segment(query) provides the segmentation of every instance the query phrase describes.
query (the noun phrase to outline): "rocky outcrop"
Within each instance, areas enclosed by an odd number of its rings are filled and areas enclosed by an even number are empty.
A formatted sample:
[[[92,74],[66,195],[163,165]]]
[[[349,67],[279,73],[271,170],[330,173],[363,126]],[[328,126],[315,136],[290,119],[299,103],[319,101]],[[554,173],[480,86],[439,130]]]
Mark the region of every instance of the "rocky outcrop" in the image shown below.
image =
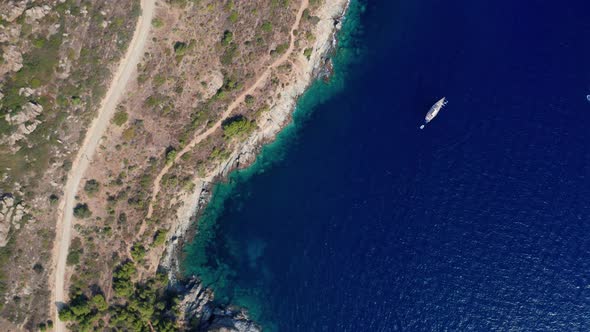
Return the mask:
[[[4,43],[17,40],[19,38],[21,30],[21,26],[19,25],[14,25],[6,26],[0,25],[0,43]]]
[[[179,283],[176,287],[181,296],[181,301],[179,305],[180,313],[179,321],[183,324],[184,330],[197,331],[254,332],[260,332],[261,330],[255,323],[251,321],[243,310],[234,310],[231,308],[224,308],[213,303],[213,293],[208,289],[203,287],[200,281],[193,277],[187,281]]]
[[[23,219],[27,213],[25,208],[21,202],[17,203],[12,195],[6,194],[0,198],[0,247],[6,246],[8,242],[8,236],[12,225],[16,229],[20,229],[20,224]]]
[[[207,82],[207,86],[203,90],[202,95],[203,93],[203,99],[206,100],[210,98],[217,93],[218,90],[222,87],[223,83],[223,74],[219,71],[211,71],[204,80],[204,82]]]
[[[42,18],[48,14],[51,10],[51,7],[47,5],[43,5],[45,6],[39,6],[28,9],[25,12],[26,17],[31,19],[34,20],[38,20]]]
[[[261,120],[258,129],[244,142],[237,146],[228,159],[215,169],[212,176],[208,178],[195,177],[193,181],[196,185],[192,192],[183,194],[179,199],[185,204],[177,211],[176,220],[172,227],[166,251],[160,266],[169,271],[169,278],[174,282],[178,267],[178,258],[183,238],[186,234],[191,222],[208,201],[210,197],[210,187],[212,179],[226,177],[231,170],[249,165],[255,158],[262,145],[275,137],[278,132],[288,123],[298,97],[304,92],[314,77],[326,78],[331,72],[328,54],[335,46],[335,34],[340,26],[340,21],[348,5],[348,0],[332,0],[325,3],[316,14],[319,19],[314,32],[316,39],[311,57],[307,59],[302,55],[293,62],[296,74],[290,81],[287,87],[283,88],[274,104]],[[213,294],[193,278],[186,286],[181,304],[182,312],[181,321],[185,323],[188,330],[201,331],[220,331],[259,332],[260,328],[251,321],[241,309],[223,308],[213,304]]]
[[[22,15],[26,8],[28,0],[23,0],[21,1],[9,1],[1,5],[0,6],[1,11],[0,17],[8,22],[12,22]]]
[[[3,140],[12,146],[17,142],[25,138],[29,134],[33,132],[42,121],[35,119],[44,111],[42,106],[33,102],[29,102],[23,106],[21,111],[15,114],[7,114],[5,117],[6,121],[10,124],[17,127],[14,133],[13,133],[8,137]],[[29,93],[31,89],[20,91],[25,94]]]
[[[11,71],[16,72],[20,70],[23,66],[23,58],[17,47],[14,45],[10,45],[3,48],[3,53],[4,64],[0,68],[0,75],[2,75],[6,72],[10,72]]]

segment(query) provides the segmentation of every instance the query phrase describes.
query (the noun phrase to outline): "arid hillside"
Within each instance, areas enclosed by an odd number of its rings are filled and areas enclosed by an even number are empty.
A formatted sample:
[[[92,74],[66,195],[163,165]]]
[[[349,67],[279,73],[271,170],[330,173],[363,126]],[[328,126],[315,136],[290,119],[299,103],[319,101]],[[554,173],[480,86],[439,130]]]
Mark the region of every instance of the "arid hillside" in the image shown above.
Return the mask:
[[[8,320],[17,326],[28,329],[36,329],[38,324],[45,324],[49,316],[48,274],[51,269],[51,250],[54,238],[55,214],[71,163],[71,158],[76,151],[89,123],[93,119],[111,76],[111,72],[126,49],[140,11],[139,1],[95,1],[57,0],[17,1],[0,1],[0,260],[0,322]],[[0,330],[8,330],[8,325],[0,324]]]
[[[191,306],[186,295],[183,301],[189,308],[203,302],[190,315],[177,296],[165,290],[169,282],[164,272],[171,272],[169,262],[199,203],[205,201],[208,184],[225,176],[230,169],[249,164],[262,144],[269,141],[289,120],[294,103],[310,81],[332,43],[334,28],[345,7],[346,0],[275,0],[241,1],[226,0],[98,1],[55,0],[51,1],[12,1],[1,5],[0,38],[2,61],[0,68],[0,170],[2,174],[0,212],[1,295],[0,328],[40,329],[71,330],[101,330],[108,327],[123,330],[176,330],[190,327],[207,330],[216,326],[215,319],[201,312],[214,295],[200,288]],[[118,74],[130,61],[128,52],[142,52],[128,82]],[[144,27],[149,23],[145,43],[135,44],[139,27]],[[155,4],[155,11],[141,12],[147,4]],[[106,116],[107,126],[97,126]]]

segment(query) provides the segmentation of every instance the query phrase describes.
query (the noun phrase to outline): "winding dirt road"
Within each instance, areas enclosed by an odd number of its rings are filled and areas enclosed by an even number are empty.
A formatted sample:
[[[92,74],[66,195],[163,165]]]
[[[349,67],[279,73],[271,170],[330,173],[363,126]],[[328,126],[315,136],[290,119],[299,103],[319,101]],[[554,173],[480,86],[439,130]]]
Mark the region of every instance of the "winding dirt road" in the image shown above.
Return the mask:
[[[65,288],[66,260],[69,250],[74,204],[78,188],[99,143],[110,122],[112,116],[129,80],[137,69],[137,65],[142,57],[151,26],[151,22],[154,15],[156,0],[141,0],[142,13],[137,22],[134,34],[125,55],[122,59],[99,109],[97,117],[92,123],[72,165],[64,191],[64,198],[60,204],[56,229],[56,239],[54,243],[53,258],[55,282],[52,286],[52,309],[54,313],[55,331],[60,332],[66,331],[66,327],[58,318],[58,308],[65,300]]]
[[[214,125],[204,132],[194,137],[176,156],[173,162],[167,164],[156,177],[152,191],[151,199],[148,207],[147,220],[153,215],[155,201],[160,190],[160,184],[163,176],[167,174],[171,167],[186,153],[221,127],[222,123],[231,115],[232,111],[244,101],[246,96],[253,93],[255,89],[261,86],[273,69],[283,64],[293,52],[295,41],[294,31],[298,29],[304,10],[309,6],[309,0],[302,0],[294,23],[290,31],[290,41],[289,46],[285,53],[268,66],[266,70],[262,73],[253,85],[252,85],[235,99],[224,112],[219,120]],[[146,224],[144,220],[138,234],[142,234]]]

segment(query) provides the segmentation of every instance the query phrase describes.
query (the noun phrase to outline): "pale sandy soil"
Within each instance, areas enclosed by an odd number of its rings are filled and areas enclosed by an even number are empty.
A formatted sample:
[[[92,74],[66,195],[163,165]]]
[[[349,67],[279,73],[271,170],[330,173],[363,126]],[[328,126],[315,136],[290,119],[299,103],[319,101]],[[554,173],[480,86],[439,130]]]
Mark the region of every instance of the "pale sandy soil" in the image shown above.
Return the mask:
[[[135,72],[138,64],[143,55],[155,8],[155,0],[141,0],[142,13],[138,20],[134,34],[126,54],[121,61],[103,101],[96,118],[91,125],[72,165],[64,191],[63,199],[60,204],[56,229],[56,239],[54,243],[53,258],[53,267],[54,283],[50,285],[52,293],[52,309],[54,313],[55,331],[61,332],[66,330],[65,325],[58,318],[58,305],[66,301],[65,279],[66,275],[66,263],[70,242],[73,214],[73,209],[75,205],[75,199],[81,180],[112,117],[128,82]]]

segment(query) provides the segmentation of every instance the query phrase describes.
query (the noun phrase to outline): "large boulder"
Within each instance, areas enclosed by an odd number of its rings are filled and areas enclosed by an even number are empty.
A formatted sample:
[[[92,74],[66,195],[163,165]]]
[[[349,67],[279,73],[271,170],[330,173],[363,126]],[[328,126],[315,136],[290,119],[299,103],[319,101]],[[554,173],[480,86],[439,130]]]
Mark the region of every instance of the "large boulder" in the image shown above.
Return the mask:
[[[14,45],[8,45],[3,48],[3,53],[4,63],[0,68],[0,75],[11,71],[16,72],[20,70],[23,66],[23,58],[17,47]]]
[[[4,195],[0,200],[0,247],[4,247],[8,242],[8,237],[11,226],[12,218],[14,211],[14,198],[10,195]]]
[[[260,332],[261,330],[254,322],[250,320],[245,312],[238,308],[230,308],[222,307],[214,303],[214,297],[212,291],[204,287],[201,282],[193,277],[177,286],[177,290],[181,296],[181,301],[178,306],[180,312],[179,321],[186,329],[199,331],[240,332]]]
[[[5,117],[6,122],[18,128],[9,136],[4,138],[2,141],[12,146],[17,142],[23,139],[37,128],[38,125],[43,123],[35,118],[43,112],[43,107],[39,104],[29,102],[22,107],[21,111],[13,114],[8,113]]]
[[[43,5],[45,6],[38,6],[30,8],[25,11],[25,15],[29,18],[33,20],[38,20],[42,18],[48,14],[51,10],[51,9],[52,8],[47,5]]]
[[[9,22],[12,22],[22,15],[26,8],[28,0],[23,0],[21,1],[10,1],[0,6],[1,12],[0,16],[5,20]]]

